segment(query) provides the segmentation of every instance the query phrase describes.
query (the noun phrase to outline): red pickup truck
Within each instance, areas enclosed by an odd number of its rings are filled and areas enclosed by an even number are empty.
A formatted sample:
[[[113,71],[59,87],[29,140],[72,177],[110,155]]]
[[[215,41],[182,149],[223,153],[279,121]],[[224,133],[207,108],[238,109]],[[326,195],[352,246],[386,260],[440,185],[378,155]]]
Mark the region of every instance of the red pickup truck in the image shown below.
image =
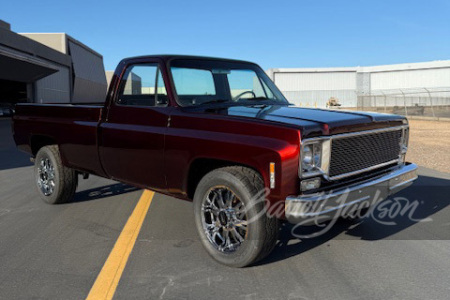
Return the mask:
[[[223,264],[238,267],[249,265],[268,255],[276,244],[279,220],[304,224],[338,218],[350,210],[359,212],[373,204],[372,198],[382,199],[412,183],[417,177],[415,165],[405,162],[408,139],[408,124],[404,116],[301,108],[292,106],[258,65],[245,61],[189,56],[162,55],[128,58],[120,62],[112,79],[105,102],[90,104],[21,104],[16,107],[13,130],[17,147],[34,157],[36,185],[42,198],[50,204],[69,202],[75,193],[79,176],[98,175],[193,202],[196,225],[203,244],[210,255]]]

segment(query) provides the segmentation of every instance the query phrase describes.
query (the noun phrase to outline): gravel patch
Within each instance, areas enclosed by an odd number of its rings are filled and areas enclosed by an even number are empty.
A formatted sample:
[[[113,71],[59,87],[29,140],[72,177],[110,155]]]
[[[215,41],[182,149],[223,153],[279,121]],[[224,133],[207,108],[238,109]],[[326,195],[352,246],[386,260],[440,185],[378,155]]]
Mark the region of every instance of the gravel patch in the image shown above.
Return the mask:
[[[450,122],[427,121],[415,120],[409,120],[410,128],[410,136],[408,152],[406,157],[407,161],[412,162],[425,167],[437,170],[438,171],[450,173]]]

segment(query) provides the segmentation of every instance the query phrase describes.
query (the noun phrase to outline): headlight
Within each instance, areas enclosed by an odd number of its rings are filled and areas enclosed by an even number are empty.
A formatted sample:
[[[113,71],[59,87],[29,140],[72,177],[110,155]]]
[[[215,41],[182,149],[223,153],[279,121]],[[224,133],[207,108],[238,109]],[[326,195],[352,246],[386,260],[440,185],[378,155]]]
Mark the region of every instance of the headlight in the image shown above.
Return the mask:
[[[303,151],[303,162],[304,168],[308,168],[309,165],[311,165],[313,158],[313,147],[312,145],[308,145],[307,147],[306,145]]]
[[[320,166],[322,149],[322,143],[320,142],[316,142],[316,143],[305,145],[303,149],[302,160],[302,165],[303,171],[309,172],[321,167]]]
[[[323,174],[327,174],[328,170],[330,149],[330,141],[327,139],[320,139],[322,140],[304,141],[302,149],[301,158],[301,175],[303,178]]]

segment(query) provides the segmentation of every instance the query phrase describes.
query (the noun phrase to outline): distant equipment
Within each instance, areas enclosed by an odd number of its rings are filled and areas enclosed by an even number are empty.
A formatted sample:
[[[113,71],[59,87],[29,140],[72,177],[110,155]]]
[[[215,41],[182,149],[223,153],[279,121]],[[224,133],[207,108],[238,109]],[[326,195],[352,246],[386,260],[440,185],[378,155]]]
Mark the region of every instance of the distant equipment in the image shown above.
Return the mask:
[[[326,104],[326,106],[327,108],[332,107],[339,107],[342,105],[340,104],[338,99],[334,97],[330,97]]]

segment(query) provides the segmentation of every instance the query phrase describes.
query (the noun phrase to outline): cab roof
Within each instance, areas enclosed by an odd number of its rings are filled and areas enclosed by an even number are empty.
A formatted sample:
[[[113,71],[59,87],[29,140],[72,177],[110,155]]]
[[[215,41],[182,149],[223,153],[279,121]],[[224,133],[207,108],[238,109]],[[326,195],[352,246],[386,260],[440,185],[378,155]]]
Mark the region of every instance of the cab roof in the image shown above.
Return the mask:
[[[131,57],[126,58],[122,60],[122,62],[126,62],[131,60],[142,59],[157,58],[161,59],[166,62],[175,59],[180,59],[201,60],[212,60],[223,61],[239,63],[255,64],[255,63],[248,61],[232,59],[214,57],[202,56],[184,55],[166,54],[162,54],[158,55],[147,55]]]

